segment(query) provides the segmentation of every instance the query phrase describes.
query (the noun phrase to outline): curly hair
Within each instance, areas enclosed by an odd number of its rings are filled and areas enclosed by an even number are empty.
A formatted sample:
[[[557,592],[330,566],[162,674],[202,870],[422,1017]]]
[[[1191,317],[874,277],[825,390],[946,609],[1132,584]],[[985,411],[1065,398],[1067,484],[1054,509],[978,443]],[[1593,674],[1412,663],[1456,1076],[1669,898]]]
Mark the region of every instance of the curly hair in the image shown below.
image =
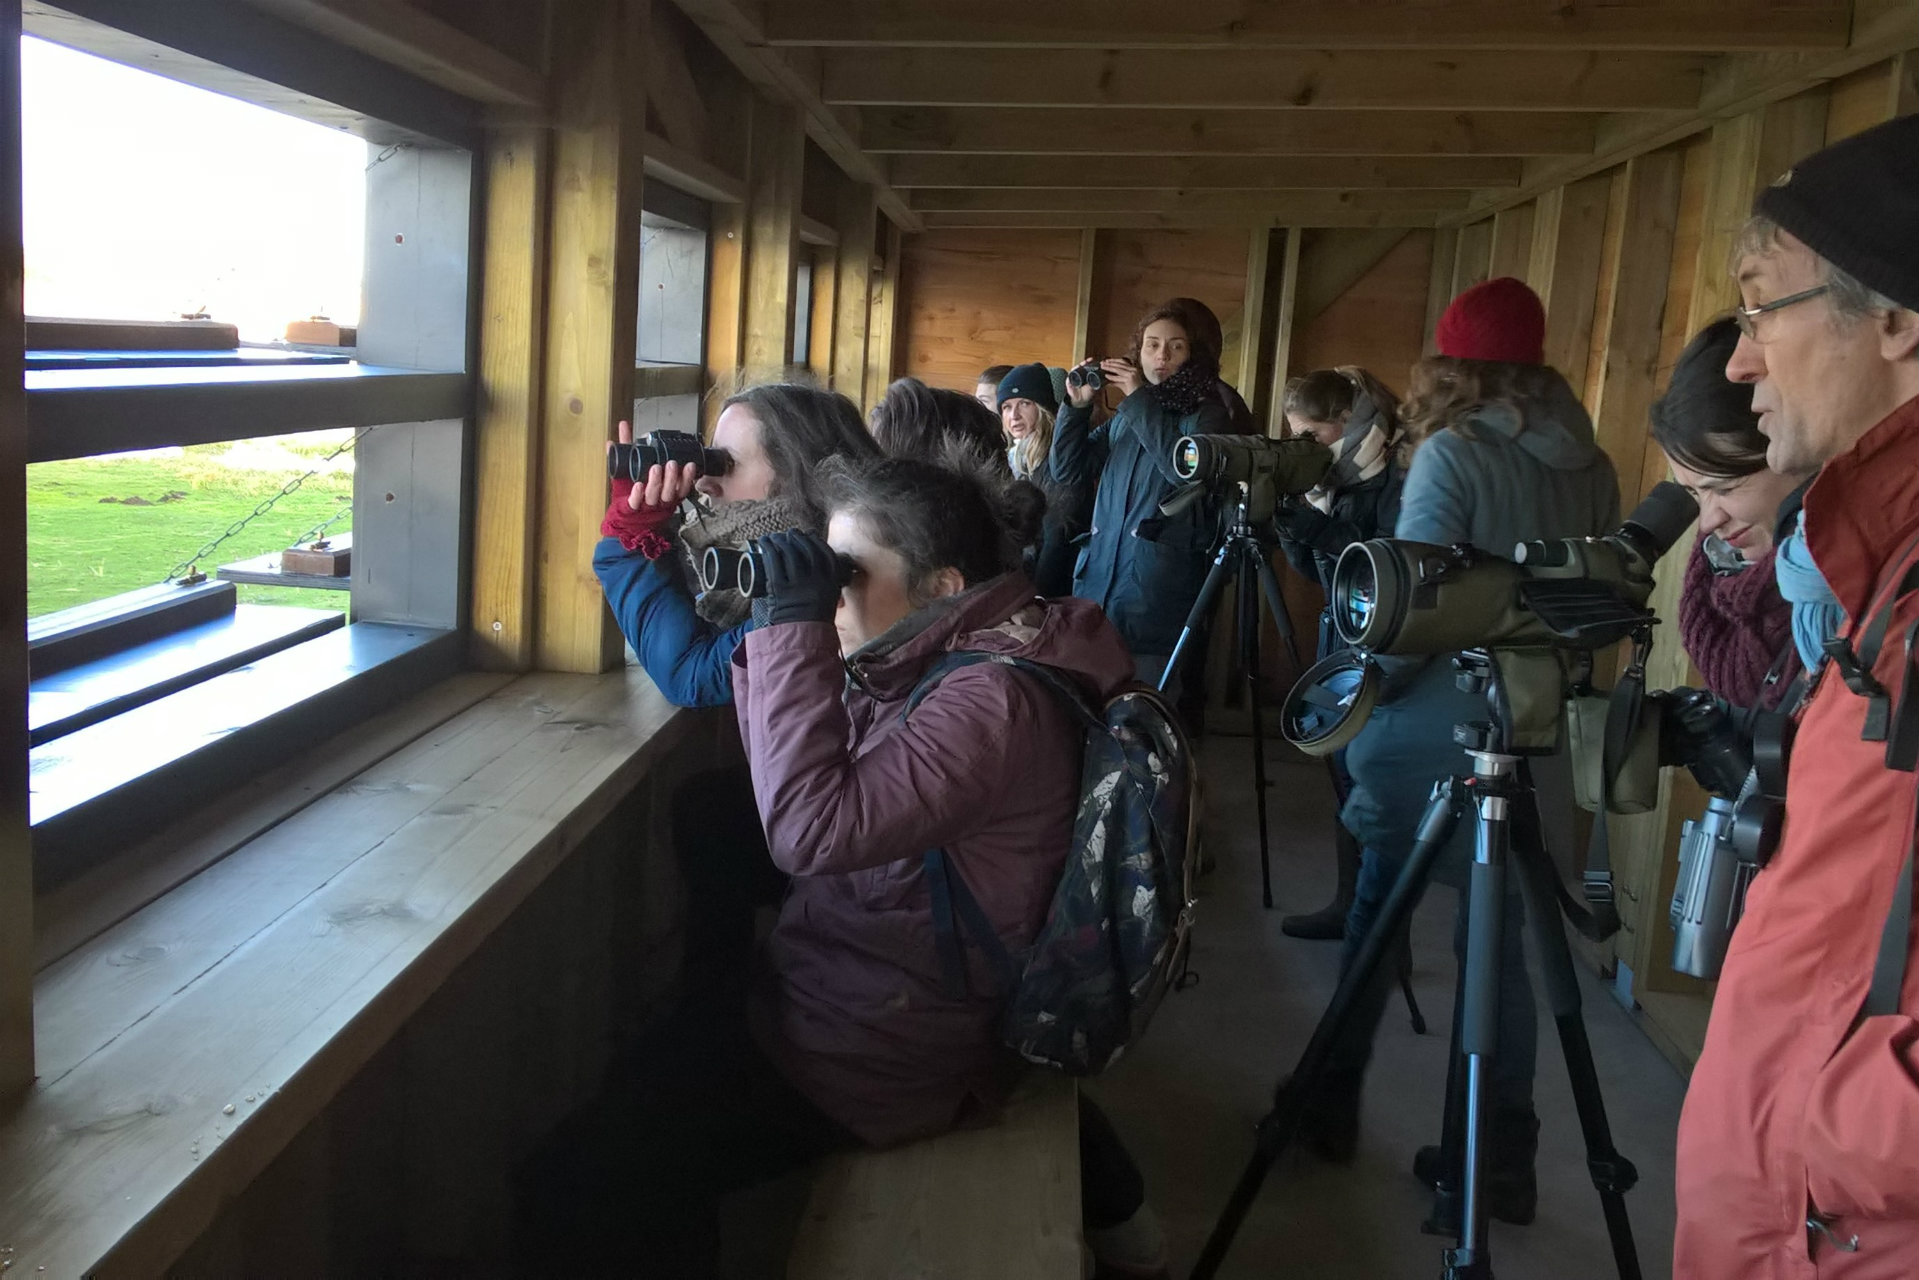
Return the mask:
[[[1482,408],[1497,404],[1516,406],[1547,396],[1560,375],[1545,365],[1525,365],[1436,356],[1423,359],[1413,367],[1407,399],[1400,408],[1400,420],[1403,426],[1402,455],[1407,462],[1423,441],[1442,430],[1453,430],[1470,437],[1469,420]]]

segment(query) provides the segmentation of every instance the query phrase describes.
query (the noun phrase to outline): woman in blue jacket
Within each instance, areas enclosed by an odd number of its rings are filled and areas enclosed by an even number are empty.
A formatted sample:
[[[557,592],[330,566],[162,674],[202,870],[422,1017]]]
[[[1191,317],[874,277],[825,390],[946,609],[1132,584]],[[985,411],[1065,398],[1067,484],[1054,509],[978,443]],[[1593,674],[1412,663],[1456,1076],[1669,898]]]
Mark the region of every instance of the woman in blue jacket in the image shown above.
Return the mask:
[[[593,566],[624,637],[662,693],[677,706],[730,705],[732,656],[753,624],[751,605],[732,590],[696,596],[696,561],[707,545],[737,545],[750,538],[799,526],[823,534],[823,512],[814,477],[825,458],[840,454],[856,460],[879,455],[854,403],[837,393],[797,384],[768,384],[728,398],[715,425],[711,446],[729,452],[734,463],[725,476],[703,476],[690,463],[656,466],[641,485],[616,480]],[[622,422],[620,440],[631,440],[630,424]]]
[[[1174,446],[1185,435],[1232,433],[1234,424],[1219,391],[1219,345],[1185,299],[1174,299],[1149,311],[1136,326],[1128,358],[1100,360],[1098,369],[1125,397],[1112,419],[1094,430],[1090,411],[1098,391],[1085,385],[1070,385],[1056,422],[1049,466],[1056,483],[1095,490],[1091,526],[1073,576],[1073,595],[1099,603],[1135,657],[1138,679],[1158,681],[1205,578],[1218,508],[1212,502],[1197,502],[1175,515],[1163,515],[1159,507],[1183,484],[1174,470]]]

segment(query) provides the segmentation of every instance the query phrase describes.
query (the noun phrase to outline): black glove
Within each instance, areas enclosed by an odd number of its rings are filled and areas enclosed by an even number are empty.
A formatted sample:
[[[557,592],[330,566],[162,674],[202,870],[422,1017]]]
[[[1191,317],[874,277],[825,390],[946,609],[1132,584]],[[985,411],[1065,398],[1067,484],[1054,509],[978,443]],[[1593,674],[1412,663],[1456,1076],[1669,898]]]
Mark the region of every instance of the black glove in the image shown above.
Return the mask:
[[[1277,523],[1280,534],[1291,541],[1310,547],[1316,546],[1325,533],[1331,522],[1329,517],[1307,502],[1296,501],[1287,504],[1278,515]]]
[[[838,607],[843,576],[839,558],[824,539],[804,530],[794,529],[769,535],[756,542],[767,573],[767,625],[803,622],[832,622]]]

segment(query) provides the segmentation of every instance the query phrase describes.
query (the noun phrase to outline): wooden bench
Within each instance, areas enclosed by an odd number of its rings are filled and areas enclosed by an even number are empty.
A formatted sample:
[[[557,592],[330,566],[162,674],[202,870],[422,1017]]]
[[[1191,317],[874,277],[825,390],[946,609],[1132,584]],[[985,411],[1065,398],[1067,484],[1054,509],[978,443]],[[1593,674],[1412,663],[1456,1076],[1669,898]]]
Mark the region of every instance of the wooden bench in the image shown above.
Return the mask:
[[[1077,1280],[1082,1268],[1076,1083],[1066,1077],[1034,1071],[1012,1097],[1000,1122],[988,1128],[958,1131],[894,1149],[843,1154],[823,1163],[789,1257],[788,1280]]]

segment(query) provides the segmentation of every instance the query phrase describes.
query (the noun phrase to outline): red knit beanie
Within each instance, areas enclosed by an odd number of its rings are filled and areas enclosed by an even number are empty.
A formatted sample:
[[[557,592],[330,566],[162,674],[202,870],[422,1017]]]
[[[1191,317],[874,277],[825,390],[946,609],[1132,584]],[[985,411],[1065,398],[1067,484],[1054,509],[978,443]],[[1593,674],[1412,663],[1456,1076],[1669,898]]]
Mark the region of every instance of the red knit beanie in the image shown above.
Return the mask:
[[[1456,296],[1439,320],[1435,334],[1438,354],[1453,358],[1517,364],[1544,364],[1545,312],[1540,299],[1522,280],[1504,276],[1477,285]]]

